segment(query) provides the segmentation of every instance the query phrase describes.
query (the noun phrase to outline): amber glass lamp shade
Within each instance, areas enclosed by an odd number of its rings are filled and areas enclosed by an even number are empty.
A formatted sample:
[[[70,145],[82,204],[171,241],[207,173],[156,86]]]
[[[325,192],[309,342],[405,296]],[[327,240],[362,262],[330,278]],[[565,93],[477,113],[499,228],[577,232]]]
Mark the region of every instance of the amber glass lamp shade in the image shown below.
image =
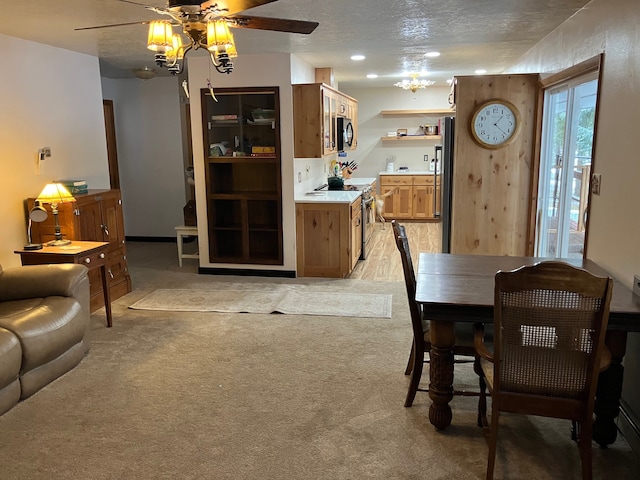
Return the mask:
[[[184,58],[184,51],[182,39],[181,35],[177,34],[173,34],[172,39],[172,49],[166,53],[168,63],[173,63]]]
[[[233,38],[226,20],[215,20],[207,23],[207,48],[211,51],[217,51],[221,47],[225,47],[233,45]]]
[[[173,49],[173,33],[170,21],[165,20],[150,21],[149,28],[147,48],[158,53],[165,53]]]

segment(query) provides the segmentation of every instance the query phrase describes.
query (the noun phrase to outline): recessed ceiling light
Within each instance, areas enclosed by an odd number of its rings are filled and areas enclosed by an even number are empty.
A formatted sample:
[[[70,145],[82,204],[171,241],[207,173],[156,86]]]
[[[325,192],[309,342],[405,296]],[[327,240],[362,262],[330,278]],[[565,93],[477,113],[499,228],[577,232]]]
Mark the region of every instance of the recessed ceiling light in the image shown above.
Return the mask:
[[[365,59],[365,56],[360,54],[355,54],[357,55],[352,55],[350,58],[355,61],[360,61]]]
[[[477,69],[479,70],[475,70],[475,74],[482,75],[482,74],[486,74],[487,72],[487,70],[483,69]]]
[[[434,58],[439,56],[441,55],[440,52],[435,51],[431,51],[424,54],[426,55],[424,56]]]
[[[366,75],[367,78],[372,79],[378,78],[378,75],[374,73],[371,73]]]
[[[452,80],[454,79],[450,78],[446,80],[447,84],[451,85],[450,84],[454,81]]]

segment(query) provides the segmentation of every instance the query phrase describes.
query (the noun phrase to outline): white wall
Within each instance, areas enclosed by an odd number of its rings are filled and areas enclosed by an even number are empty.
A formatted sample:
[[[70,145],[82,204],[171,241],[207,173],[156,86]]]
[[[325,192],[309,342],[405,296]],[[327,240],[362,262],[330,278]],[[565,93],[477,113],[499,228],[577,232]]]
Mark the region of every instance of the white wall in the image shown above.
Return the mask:
[[[251,268],[255,269],[295,271],[296,265],[295,231],[294,174],[293,151],[293,101],[291,83],[291,78],[309,78],[309,72],[313,70],[298,59],[293,62],[290,54],[252,55],[241,55],[234,61],[234,72],[229,75],[217,73],[211,66],[209,56],[194,56],[189,59],[189,87],[191,94],[191,112],[194,164],[200,257],[200,266],[208,268]],[[279,86],[280,108],[281,153],[283,218],[283,237],[284,265],[274,266],[215,264],[208,262],[208,234],[206,221],[206,189],[204,181],[204,159],[202,121],[202,112],[200,98],[200,89],[207,88],[207,78],[210,78],[214,89],[229,87]]]
[[[186,203],[183,142],[180,109],[180,99],[182,91],[178,77],[156,77],[150,80],[130,79],[102,79],[104,99],[113,99],[120,180],[126,236],[175,237],[175,226],[184,224],[183,209]]]
[[[54,179],[86,179],[90,188],[109,188],[107,155],[98,58],[19,39],[0,34],[0,49],[5,70],[0,81],[0,179],[0,216],[2,223],[0,262],[4,268],[20,265],[19,257],[12,252],[26,244],[26,220],[24,199],[38,195],[46,183]],[[37,168],[36,163],[38,148],[51,147],[52,155]]]
[[[529,72],[550,73],[557,72],[604,52],[604,66],[602,78],[598,127],[594,157],[594,172],[602,175],[601,195],[592,197],[590,225],[587,256],[601,265],[629,287],[633,281],[633,274],[640,274],[640,218],[635,200],[640,184],[640,164],[638,157],[637,135],[640,106],[640,13],[637,0],[618,0],[614,9],[608,0],[593,0],[587,7],[563,24],[523,57],[510,71],[521,73]]]

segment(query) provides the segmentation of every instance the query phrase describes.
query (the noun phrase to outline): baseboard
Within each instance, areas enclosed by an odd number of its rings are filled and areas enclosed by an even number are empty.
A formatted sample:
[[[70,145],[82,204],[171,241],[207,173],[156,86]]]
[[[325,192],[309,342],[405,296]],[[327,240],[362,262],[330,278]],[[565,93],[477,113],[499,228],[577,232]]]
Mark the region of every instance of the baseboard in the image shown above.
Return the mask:
[[[198,272],[200,274],[222,275],[245,276],[273,277],[292,278],[296,278],[296,271],[276,270],[268,270],[246,269],[217,268],[203,267],[199,267]]]
[[[129,242],[152,242],[156,243],[165,242],[176,243],[177,240],[176,237],[160,237],[138,236],[126,236],[125,239]]]
[[[638,458],[640,458],[640,425],[636,424],[625,408],[624,402],[621,402],[620,414],[619,414],[617,423],[620,431],[631,448]]]

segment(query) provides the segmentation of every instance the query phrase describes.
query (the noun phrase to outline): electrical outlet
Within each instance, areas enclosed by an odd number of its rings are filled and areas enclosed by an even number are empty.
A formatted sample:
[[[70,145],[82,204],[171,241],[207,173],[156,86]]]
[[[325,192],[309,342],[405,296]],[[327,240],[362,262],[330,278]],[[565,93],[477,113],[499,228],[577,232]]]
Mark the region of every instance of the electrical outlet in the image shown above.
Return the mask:
[[[301,183],[302,181],[302,173],[300,172],[298,172],[298,183]]]
[[[601,185],[601,175],[599,174],[592,174],[591,179],[591,190],[592,194],[596,195],[600,195]]]
[[[633,293],[636,295],[640,296],[640,275],[636,275],[634,276]]]

